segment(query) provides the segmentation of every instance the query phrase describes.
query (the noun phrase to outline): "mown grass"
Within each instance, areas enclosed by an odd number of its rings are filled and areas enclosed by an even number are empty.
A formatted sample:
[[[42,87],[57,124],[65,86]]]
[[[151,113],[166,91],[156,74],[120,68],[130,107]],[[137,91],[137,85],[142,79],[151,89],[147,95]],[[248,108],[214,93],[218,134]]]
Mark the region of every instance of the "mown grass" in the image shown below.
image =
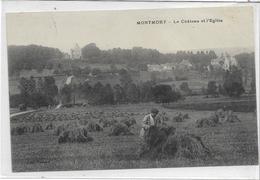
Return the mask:
[[[130,130],[136,135],[132,136],[108,136],[109,130],[105,128],[104,132],[95,132],[90,134],[95,140],[87,143],[76,143],[58,144],[58,137],[53,135],[53,130],[43,132],[30,134],[31,133],[18,136],[12,136],[11,142],[12,144],[12,167],[14,172],[33,171],[48,171],[71,170],[115,169],[146,168],[181,167],[198,166],[211,166],[234,165],[253,165],[258,164],[257,133],[257,125],[256,114],[252,112],[248,113],[236,113],[241,122],[223,124],[216,127],[204,128],[196,128],[194,123],[196,119],[209,116],[213,111],[201,111],[181,110],[165,109],[158,106],[161,111],[165,111],[171,118],[178,112],[188,113],[191,118],[182,122],[173,122],[171,119],[168,123],[177,128],[177,131],[185,131],[199,135],[202,139],[206,146],[210,148],[212,156],[202,159],[169,158],[157,159],[140,159],[138,155],[138,150],[140,141],[139,136],[140,124],[143,117],[150,109],[157,105],[151,104],[141,104],[137,105],[105,106],[100,107],[80,108],[72,108],[60,110],[60,112],[75,113],[85,111],[101,111],[110,113],[116,110],[123,112],[132,112],[138,123]],[[21,123],[16,120],[14,125]],[[59,124],[62,122],[54,122],[53,123]]]

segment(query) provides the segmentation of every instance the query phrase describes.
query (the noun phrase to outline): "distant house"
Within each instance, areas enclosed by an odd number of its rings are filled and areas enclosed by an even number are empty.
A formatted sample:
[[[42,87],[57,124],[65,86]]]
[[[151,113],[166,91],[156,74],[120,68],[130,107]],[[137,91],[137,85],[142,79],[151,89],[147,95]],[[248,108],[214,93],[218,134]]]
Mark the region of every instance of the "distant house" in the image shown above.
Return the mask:
[[[63,58],[66,59],[70,59],[70,54],[68,53],[63,53]]]
[[[71,50],[71,58],[72,60],[77,59],[81,59],[81,49],[77,43],[76,43],[74,48],[72,49]]]
[[[20,79],[22,77],[26,78],[35,77],[40,77],[53,76],[54,74],[54,70],[52,69],[43,69],[42,71],[38,71],[34,69],[30,70],[21,70],[19,74]]]
[[[238,64],[236,59],[228,54],[229,53],[225,53],[225,55],[223,54],[219,57],[215,59],[213,59],[211,60],[211,64],[213,67],[214,68],[221,68],[225,70],[231,69],[229,68],[232,66],[237,66]]]
[[[152,64],[154,65],[149,64],[147,65],[149,73],[150,72],[156,72],[154,71],[159,72],[164,72],[171,71],[175,68],[175,64],[171,63],[166,63],[164,64]]]
[[[185,60],[185,59],[181,61],[178,65],[178,69],[189,70],[192,68],[192,65],[189,60]]]

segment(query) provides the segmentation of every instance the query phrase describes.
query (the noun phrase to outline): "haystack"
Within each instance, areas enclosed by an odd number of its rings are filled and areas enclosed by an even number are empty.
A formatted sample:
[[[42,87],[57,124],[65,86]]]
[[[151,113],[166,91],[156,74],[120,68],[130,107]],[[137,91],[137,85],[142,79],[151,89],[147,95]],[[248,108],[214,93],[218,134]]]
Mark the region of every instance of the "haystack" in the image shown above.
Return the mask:
[[[59,135],[63,133],[63,132],[68,130],[71,129],[78,127],[79,125],[77,121],[74,121],[70,122],[66,124],[62,124],[58,126],[55,130],[54,134],[58,136]]]
[[[173,117],[173,121],[178,122],[182,122],[186,119],[189,119],[189,115],[186,113],[187,114],[183,114],[179,112],[177,115],[178,116]]]
[[[150,128],[145,137],[145,142],[144,146],[146,147],[141,147],[143,151],[140,152],[140,157],[158,158],[164,156],[169,157],[169,156],[177,158],[181,158],[181,157],[193,159],[196,158],[203,158],[210,154],[209,150],[204,144],[199,136],[196,136],[192,134],[182,133],[178,133],[176,132],[174,127],[166,127],[162,128],[152,127],[154,128]]]
[[[241,120],[237,117],[238,116],[234,114],[232,110],[229,110],[225,112],[225,116],[224,117],[223,122],[231,122],[229,123],[237,122],[241,122]]]
[[[160,123],[165,122],[170,120],[170,118],[167,114],[166,112],[163,112],[159,113],[156,117],[156,121]]]
[[[38,123],[34,124],[30,129],[30,132],[33,133],[44,132],[42,125]]]
[[[93,138],[89,136],[89,135],[86,128],[80,127],[75,127],[77,128],[68,129],[64,131],[60,134],[58,139],[58,143],[74,143],[76,142],[81,143],[86,142],[93,141]]]
[[[97,123],[93,121],[89,121],[87,125],[87,129],[89,132],[102,131],[103,131],[103,128]]]
[[[192,134],[188,134],[182,133],[184,134],[177,134],[168,137],[166,142],[163,144],[162,149],[162,154],[170,156],[173,156],[178,158],[182,158],[182,157],[191,159],[200,158],[204,158],[210,154],[210,152],[209,150],[204,144],[199,136],[196,136]]]
[[[218,125],[219,123],[219,119],[217,115],[214,114],[209,117],[207,118],[204,118],[196,120],[196,127],[200,128],[203,127],[214,127]]]
[[[109,135],[109,136],[113,136],[128,135],[133,135],[132,131],[131,133],[130,131],[127,125],[126,125],[122,123],[117,123],[113,125],[110,130],[111,131]]]
[[[27,126],[17,126],[19,127],[15,127],[11,128],[11,135],[21,135],[26,133],[30,131],[30,128]]]
[[[103,120],[102,124],[103,128],[110,127],[117,123],[118,123],[118,121],[114,119],[110,119],[112,120]]]
[[[124,124],[129,127],[130,127],[135,124],[136,124],[136,122],[135,118],[131,117],[132,118],[128,117],[123,119],[119,122]]]
[[[50,123],[46,125],[45,130],[53,130],[54,128],[54,127],[53,123]]]

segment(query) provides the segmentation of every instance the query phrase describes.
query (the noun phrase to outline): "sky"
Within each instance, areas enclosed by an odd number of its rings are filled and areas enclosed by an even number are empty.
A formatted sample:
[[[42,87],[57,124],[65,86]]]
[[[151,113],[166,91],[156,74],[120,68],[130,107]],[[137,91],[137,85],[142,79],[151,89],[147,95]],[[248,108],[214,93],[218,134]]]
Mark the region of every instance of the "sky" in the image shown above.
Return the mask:
[[[34,44],[58,48],[64,52],[68,52],[78,43],[80,47],[84,47],[87,43],[95,43],[100,49],[125,48],[131,48],[135,46],[140,46],[146,48],[157,49],[162,52],[174,52],[178,50],[184,50],[213,48],[254,47],[253,9],[250,7],[239,7],[198,8],[183,9],[152,10],[98,11],[66,12],[57,12],[13,13],[7,14],[6,20],[7,36],[7,41],[8,45],[23,45]],[[138,25],[137,21],[147,21],[150,20],[165,20],[166,24],[152,24]],[[223,22],[212,23],[208,22],[206,23],[200,22],[204,19],[219,19]],[[196,20],[201,21],[198,23],[181,23],[182,20]],[[178,22],[180,23],[173,23],[173,21]]]

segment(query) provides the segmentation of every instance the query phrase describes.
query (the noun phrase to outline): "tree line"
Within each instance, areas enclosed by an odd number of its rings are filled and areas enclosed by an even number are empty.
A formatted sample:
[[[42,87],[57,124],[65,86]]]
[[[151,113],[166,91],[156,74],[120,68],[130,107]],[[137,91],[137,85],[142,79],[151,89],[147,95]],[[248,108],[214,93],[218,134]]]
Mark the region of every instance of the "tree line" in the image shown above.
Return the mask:
[[[129,67],[134,68],[138,70],[147,70],[147,64],[155,64],[170,63],[174,62],[178,63],[184,59],[190,60],[190,62],[194,64],[196,68],[200,69],[202,67],[209,64],[211,59],[213,59],[217,57],[214,51],[197,51],[195,54],[191,51],[178,51],[175,53],[168,53],[164,54],[155,49],[151,49],[139,47],[134,47],[131,49],[127,49],[115,48],[107,50],[102,50],[97,47],[95,43],[91,43],[84,46],[81,50],[82,56],[81,60],[86,61],[90,63],[111,64],[124,64]],[[59,49],[55,48],[41,46],[35,45],[30,45],[26,46],[8,46],[8,55],[9,75],[13,75],[19,72],[24,69],[27,70],[35,69],[39,71],[43,70],[44,68],[53,69],[58,60],[64,60],[64,54]]]
[[[24,78],[21,78],[19,84],[20,94],[16,95],[10,97],[10,107],[16,107],[20,104],[24,104],[31,107],[38,107],[58,104],[61,100],[65,104],[75,103],[75,96],[79,97],[88,103],[93,105],[112,104],[137,103],[144,102],[169,103],[177,101],[185,97],[183,96],[192,95],[192,89],[190,89],[188,83],[185,82],[180,85],[180,90],[186,94],[184,94],[172,86],[164,84],[158,84],[154,81],[148,81],[136,84],[132,80],[131,76],[127,70],[120,70],[120,83],[113,86],[110,84],[103,85],[102,83],[98,82],[92,85],[87,82],[76,84],[77,83],[65,84],[58,93],[58,88],[55,83],[55,79],[52,77],[37,78],[37,81],[32,77],[28,79]],[[220,94],[225,96],[234,97],[239,97],[245,92],[242,81],[242,70],[237,68],[236,66],[233,66],[225,72],[223,84],[219,84],[215,81],[209,81],[206,89],[202,93],[208,96],[218,97]],[[255,93],[255,82],[252,81],[251,86],[251,93]]]
[[[158,85],[153,81],[147,81],[143,83],[137,83],[139,84],[134,83],[132,79],[130,74],[125,70],[120,70],[120,83],[113,86],[109,84],[103,85],[102,83],[98,82],[93,85],[91,85],[87,82],[76,84],[64,85],[61,91],[61,95],[63,98],[63,102],[67,103],[71,103],[74,97],[76,96],[84,98],[89,104],[97,105],[104,104],[116,104],[133,103],[148,102],[167,103],[176,101],[181,98],[181,94],[173,89],[170,85]]]

